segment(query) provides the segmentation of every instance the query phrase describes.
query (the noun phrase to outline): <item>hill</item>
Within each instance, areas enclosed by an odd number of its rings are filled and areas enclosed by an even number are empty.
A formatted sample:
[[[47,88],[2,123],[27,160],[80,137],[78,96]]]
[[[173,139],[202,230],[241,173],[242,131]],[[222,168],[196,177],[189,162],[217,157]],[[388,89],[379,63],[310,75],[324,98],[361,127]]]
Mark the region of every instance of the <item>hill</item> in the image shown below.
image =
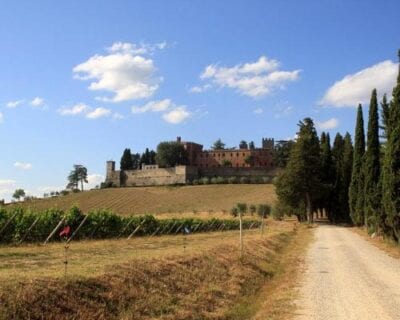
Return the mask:
[[[28,207],[40,209],[52,208],[69,209],[73,204],[77,205],[85,212],[90,210],[102,208],[111,210],[116,213],[123,215],[134,214],[142,214],[147,213],[152,214],[194,212],[216,212],[229,211],[237,202],[245,202],[249,204],[272,203],[275,201],[275,190],[273,185],[269,184],[242,184],[232,185],[214,185],[194,186],[142,187],[118,188],[94,190],[46,199],[36,200],[27,202],[20,204],[24,207]]]

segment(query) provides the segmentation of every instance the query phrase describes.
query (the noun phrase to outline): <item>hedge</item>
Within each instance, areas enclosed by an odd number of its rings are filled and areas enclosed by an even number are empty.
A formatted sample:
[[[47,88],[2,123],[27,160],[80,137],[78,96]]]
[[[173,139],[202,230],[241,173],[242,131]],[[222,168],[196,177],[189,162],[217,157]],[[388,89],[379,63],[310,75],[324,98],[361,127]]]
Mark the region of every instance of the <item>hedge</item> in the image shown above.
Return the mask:
[[[108,210],[95,210],[88,212],[86,216],[78,207],[74,206],[67,212],[57,209],[50,209],[43,211],[37,211],[29,209],[15,208],[10,209],[0,208],[0,243],[25,242],[43,242],[63,218],[63,223],[50,241],[60,241],[59,232],[66,225],[70,226],[71,230],[71,234],[75,231],[84,219],[86,219],[84,223],[74,237],[74,240],[83,239],[103,239],[125,237],[125,238],[134,233],[134,236],[159,235],[201,232],[224,230],[235,230],[239,229],[239,221],[235,219],[218,219],[214,218],[207,220],[188,218],[156,219],[153,215],[133,216],[123,216],[117,215]],[[256,220],[245,220],[243,223],[243,228],[258,227],[261,223]]]

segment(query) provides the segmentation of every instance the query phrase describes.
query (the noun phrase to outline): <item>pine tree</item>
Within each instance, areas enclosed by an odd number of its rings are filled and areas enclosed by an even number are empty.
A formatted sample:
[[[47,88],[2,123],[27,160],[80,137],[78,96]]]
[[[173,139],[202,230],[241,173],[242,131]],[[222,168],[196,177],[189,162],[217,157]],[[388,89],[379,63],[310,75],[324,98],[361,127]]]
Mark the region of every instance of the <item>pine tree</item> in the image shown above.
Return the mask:
[[[355,133],[355,140],[353,158],[353,165],[352,174],[349,192],[349,198],[350,212],[353,223],[357,225],[362,225],[363,221],[363,194],[364,190],[363,183],[363,159],[365,151],[365,142],[364,125],[362,107],[360,103],[357,112],[357,119]]]
[[[291,152],[287,167],[283,174],[279,177],[276,186],[278,197],[281,203],[296,209],[303,206],[306,208],[307,217],[309,222],[313,222],[313,211],[316,207],[321,195],[320,166],[320,149],[319,140],[312,119],[307,118],[299,124],[300,129],[297,140]]]
[[[377,97],[377,92],[375,88],[372,92],[369,111],[368,129],[367,138],[367,148],[365,153],[364,170],[364,223],[367,227],[372,228],[376,231],[378,226],[380,207],[380,192],[379,188],[380,170],[380,154],[379,131],[378,104]]]
[[[383,165],[382,186],[382,202],[384,213],[386,216],[385,222],[388,228],[389,235],[400,243],[400,62],[399,65],[399,72],[396,86],[393,90],[392,98],[390,106],[389,119],[387,126],[387,140]],[[400,59],[400,49],[399,51],[399,61]]]
[[[123,153],[120,163],[120,169],[123,170],[132,170],[133,168],[133,164],[131,150],[128,148],[126,148]]]

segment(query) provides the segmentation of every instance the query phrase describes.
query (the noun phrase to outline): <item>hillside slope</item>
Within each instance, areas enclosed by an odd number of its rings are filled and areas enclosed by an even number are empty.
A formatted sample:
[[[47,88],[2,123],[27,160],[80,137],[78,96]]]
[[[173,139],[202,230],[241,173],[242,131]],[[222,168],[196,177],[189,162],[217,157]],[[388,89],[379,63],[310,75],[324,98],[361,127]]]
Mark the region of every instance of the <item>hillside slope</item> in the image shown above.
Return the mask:
[[[228,211],[238,202],[245,202],[249,204],[272,203],[275,201],[275,190],[273,185],[267,184],[250,184],[246,185],[239,184],[237,185],[215,185],[193,186],[169,187],[142,187],[122,188],[95,190],[48,199],[38,200],[23,203],[22,206],[40,209],[52,208],[69,209],[73,204],[77,205],[85,212],[97,208],[110,209],[116,213],[124,215],[150,213],[148,214],[170,213],[191,212],[196,211],[200,212],[211,211],[217,212],[225,210]]]

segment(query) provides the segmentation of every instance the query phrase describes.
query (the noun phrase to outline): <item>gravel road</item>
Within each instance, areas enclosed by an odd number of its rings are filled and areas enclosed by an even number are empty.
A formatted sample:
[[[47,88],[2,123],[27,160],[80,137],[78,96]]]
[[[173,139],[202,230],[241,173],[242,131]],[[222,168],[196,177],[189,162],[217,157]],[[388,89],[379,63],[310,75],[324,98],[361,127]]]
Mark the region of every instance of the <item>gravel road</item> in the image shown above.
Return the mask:
[[[327,225],[321,225],[316,229],[315,240],[308,251],[305,268],[300,290],[301,296],[297,302],[298,310],[296,319],[301,320],[307,319],[318,320],[338,320],[342,319],[351,320],[367,320],[371,319],[388,320],[400,320],[400,260],[390,257],[386,253],[375,247],[358,235],[345,228]]]

